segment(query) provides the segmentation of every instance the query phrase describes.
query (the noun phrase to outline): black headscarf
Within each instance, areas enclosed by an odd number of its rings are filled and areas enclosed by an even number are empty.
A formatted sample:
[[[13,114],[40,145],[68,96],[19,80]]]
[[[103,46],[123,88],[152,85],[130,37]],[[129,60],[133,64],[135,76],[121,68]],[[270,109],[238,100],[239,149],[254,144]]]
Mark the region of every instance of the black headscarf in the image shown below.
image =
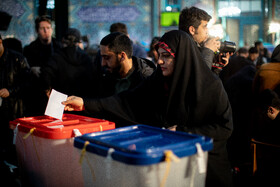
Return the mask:
[[[187,33],[178,30],[174,30],[163,35],[160,41],[165,43],[175,54],[175,65],[173,75],[170,81],[171,82],[170,87],[166,110],[166,122],[173,125],[178,124],[177,130],[199,134],[210,137],[214,139],[214,149],[209,152],[208,168],[206,186],[232,186],[232,180],[230,170],[230,165],[227,156],[227,151],[226,149],[227,141],[231,134],[233,129],[231,108],[228,98],[221,81],[218,77],[214,75],[203,60],[201,54],[194,41]]]
[[[194,40],[189,35],[182,31],[175,30],[166,33],[161,37],[160,41],[168,45],[175,54],[175,65],[170,87],[166,110],[166,120],[172,125],[178,124],[180,130],[189,131],[219,139],[226,139],[230,136],[232,128],[231,109],[226,93],[219,78],[214,75],[203,61],[199,50],[196,46]],[[219,129],[223,129],[223,133],[219,133]]]
[[[271,58],[271,62],[280,62],[280,43],[273,51]]]

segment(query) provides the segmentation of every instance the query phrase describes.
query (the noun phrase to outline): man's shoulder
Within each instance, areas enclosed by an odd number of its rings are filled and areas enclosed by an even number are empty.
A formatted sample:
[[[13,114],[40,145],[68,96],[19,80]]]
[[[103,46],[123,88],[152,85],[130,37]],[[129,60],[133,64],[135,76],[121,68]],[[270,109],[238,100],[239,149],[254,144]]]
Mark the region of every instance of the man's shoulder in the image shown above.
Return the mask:
[[[38,38],[36,38],[36,39],[25,46],[24,48],[30,48],[38,46],[40,42]]]
[[[142,73],[145,76],[149,76],[154,72],[156,68],[155,64],[151,61],[147,59],[143,58],[141,58],[133,56],[132,58],[133,62],[134,67],[135,65],[135,70]]]
[[[143,69],[151,69],[155,70],[156,68],[155,64],[151,61],[145,58],[141,58],[133,56],[132,58],[134,66],[136,64],[137,64],[138,68]]]

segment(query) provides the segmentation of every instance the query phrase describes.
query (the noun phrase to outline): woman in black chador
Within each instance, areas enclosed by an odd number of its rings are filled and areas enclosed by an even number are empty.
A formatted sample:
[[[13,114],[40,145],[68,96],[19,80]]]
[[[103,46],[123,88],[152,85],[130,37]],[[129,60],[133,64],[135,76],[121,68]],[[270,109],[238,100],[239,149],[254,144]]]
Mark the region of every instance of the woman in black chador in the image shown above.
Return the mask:
[[[117,116],[128,124],[140,123],[167,128],[173,128],[177,126],[177,131],[181,131],[198,134],[211,137],[214,141],[214,146],[213,150],[209,152],[208,168],[206,182],[206,186],[232,186],[232,181],[226,148],[226,143],[232,132],[232,119],[231,108],[225,91],[219,78],[214,75],[203,61],[199,51],[194,41],[184,31],[175,30],[167,33],[162,36],[157,46],[159,55],[158,68],[152,76],[132,92],[124,92],[115,96],[103,99],[96,99],[82,98],[74,96],[69,97],[66,102],[62,103],[66,105],[65,110],[85,110],[93,114],[100,112],[104,112]]]

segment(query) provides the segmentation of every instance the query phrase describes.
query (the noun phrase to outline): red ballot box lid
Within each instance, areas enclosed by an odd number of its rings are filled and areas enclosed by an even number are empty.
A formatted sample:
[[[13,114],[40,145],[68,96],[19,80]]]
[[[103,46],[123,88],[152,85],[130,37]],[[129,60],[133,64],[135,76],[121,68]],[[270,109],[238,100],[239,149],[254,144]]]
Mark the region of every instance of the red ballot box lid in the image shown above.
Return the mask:
[[[62,121],[48,116],[40,116],[20,118],[10,121],[10,128],[13,129],[18,128],[18,131],[26,133],[31,133],[36,136],[51,139],[63,139],[75,137],[74,129],[78,129],[78,131],[82,134],[97,132],[108,130],[115,129],[115,123],[106,120],[77,115],[71,114],[63,114]]]

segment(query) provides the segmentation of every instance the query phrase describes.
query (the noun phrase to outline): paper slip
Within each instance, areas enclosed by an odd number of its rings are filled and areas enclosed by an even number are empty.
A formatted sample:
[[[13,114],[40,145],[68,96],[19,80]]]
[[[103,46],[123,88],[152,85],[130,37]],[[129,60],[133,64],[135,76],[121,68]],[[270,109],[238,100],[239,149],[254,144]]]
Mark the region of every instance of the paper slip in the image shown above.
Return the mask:
[[[66,100],[68,96],[53,89],[52,89],[48,102],[45,112],[45,115],[58,119],[62,120],[62,118],[64,110],[65,105],[61,104],[62,101],[66,101]]]

